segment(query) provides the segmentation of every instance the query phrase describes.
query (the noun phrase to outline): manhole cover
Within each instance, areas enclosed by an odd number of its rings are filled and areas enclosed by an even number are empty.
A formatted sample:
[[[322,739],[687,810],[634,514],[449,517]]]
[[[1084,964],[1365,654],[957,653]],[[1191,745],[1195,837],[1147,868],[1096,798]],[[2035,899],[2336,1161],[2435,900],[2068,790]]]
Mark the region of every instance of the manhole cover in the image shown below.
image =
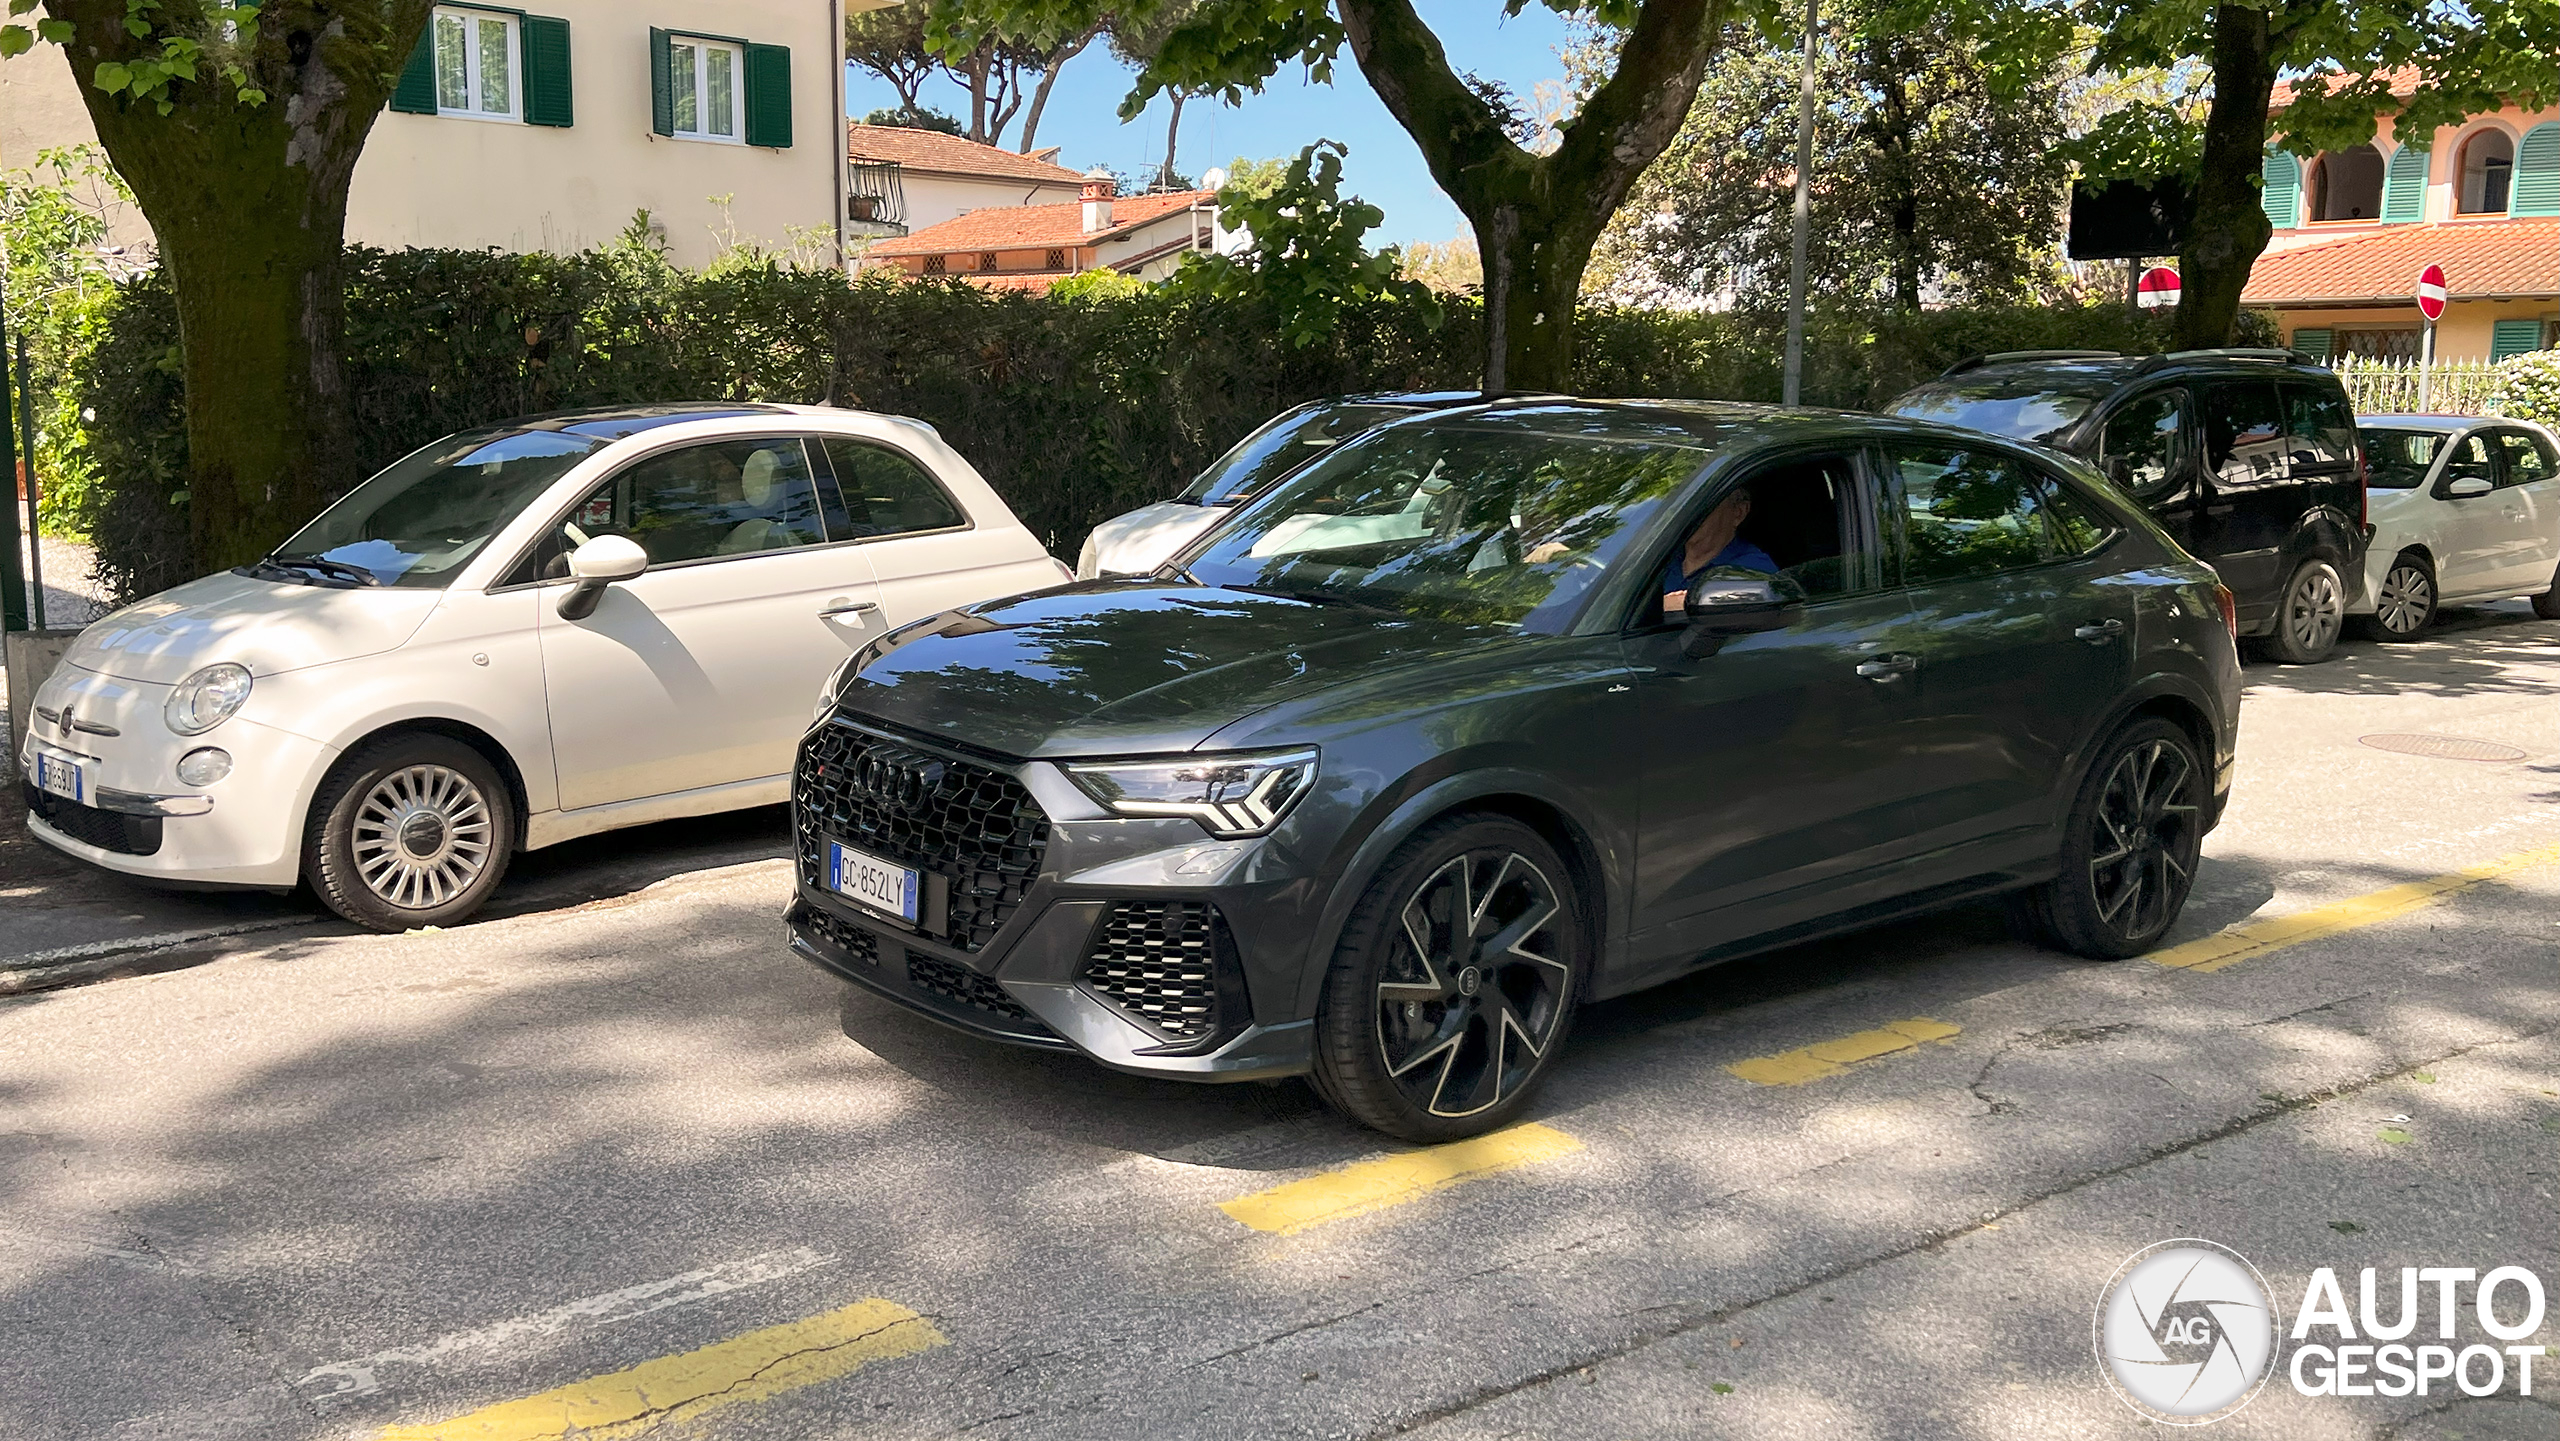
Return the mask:
[[[2425,734],[2379,734],[2360,737],[2362,745],[2386,751],[2440,759],[2500,763],[2525,759],[2527,751],[2495,742],[2452,736]]]

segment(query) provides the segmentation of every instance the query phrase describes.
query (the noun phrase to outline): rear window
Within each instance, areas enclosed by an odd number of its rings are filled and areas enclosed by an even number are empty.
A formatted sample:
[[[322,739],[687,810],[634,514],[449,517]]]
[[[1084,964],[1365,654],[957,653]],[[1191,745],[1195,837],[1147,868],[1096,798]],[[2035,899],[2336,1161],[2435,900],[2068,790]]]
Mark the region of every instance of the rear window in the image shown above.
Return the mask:
[[[2099,393],[2064,390],[2028,381],[2013,380],[1931,385],[1911,391],[1893,403],[1890,413],[1912,418],[1930,420],[2018,440],[2047,444],[2085,416],[2103,398]]]
[[[2366,427],[2362,432],[2369,468],[2368,484],[2371,488],[2402,490],[2418,488],[2447,440],[2442,433],[2421,430]]]

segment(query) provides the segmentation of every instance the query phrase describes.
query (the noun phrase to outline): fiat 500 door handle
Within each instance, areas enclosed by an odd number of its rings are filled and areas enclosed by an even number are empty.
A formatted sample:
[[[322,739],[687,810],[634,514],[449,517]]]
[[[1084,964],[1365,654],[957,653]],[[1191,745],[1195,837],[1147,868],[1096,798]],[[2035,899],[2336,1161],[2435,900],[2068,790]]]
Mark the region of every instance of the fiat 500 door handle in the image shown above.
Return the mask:
[[[1862,662],[1855,669],[1859,676],[1881,683],[1893,682],[1915,671],[1918,665],[1917,657],[1907,654],[1895,653]]]
[[[2122,634],[2125,628],[2120,620],[2112,618],[2077,626],[2073,632],[2075,638],[2094,645],[2104,643]]]
[[[836,601],[820,609],[817,614],[822,617],[832,617],[851,614],[859,614],[877,611],[879,607],[875,601]]]

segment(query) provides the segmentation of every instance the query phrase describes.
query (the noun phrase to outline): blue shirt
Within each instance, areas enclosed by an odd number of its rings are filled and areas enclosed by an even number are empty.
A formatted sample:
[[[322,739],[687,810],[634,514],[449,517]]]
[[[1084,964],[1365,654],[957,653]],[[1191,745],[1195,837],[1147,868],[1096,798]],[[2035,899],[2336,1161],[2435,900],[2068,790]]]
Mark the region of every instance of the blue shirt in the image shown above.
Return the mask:
[[[1686,592],[1693,586],[1696,574],[1719,567],[1735,567],[1774,575],[1780,570],[1772,557],[1750,541],[1737,537],[1695,574],[1683,571],[1681,563],[1686,549],[1676,550],[1667,562],[1660,593]]]

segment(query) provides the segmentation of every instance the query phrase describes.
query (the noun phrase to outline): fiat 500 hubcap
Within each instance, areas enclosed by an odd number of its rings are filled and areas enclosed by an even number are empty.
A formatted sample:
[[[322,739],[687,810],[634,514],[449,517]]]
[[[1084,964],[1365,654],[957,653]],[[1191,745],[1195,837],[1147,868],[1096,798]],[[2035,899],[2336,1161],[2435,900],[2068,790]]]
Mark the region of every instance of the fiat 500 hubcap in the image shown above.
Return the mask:
[[[352,830],[352,850],[359,875],[372,892],[393,905],[409,909],[432,909],[464,893],[486,870],[491,856],[490,817],[479,789],[463,774],[447,767],[428,764],[406,767],[385,776],[367,791],[357,807]]]

